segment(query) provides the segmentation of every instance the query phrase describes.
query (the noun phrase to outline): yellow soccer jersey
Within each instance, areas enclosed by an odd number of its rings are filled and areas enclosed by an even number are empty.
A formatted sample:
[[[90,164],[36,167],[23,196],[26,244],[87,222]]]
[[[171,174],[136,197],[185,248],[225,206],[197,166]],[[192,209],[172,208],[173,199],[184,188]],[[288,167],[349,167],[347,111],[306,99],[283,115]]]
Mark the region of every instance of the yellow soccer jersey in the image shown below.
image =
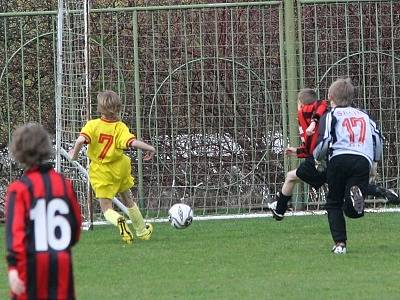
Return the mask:
[[[121,158],[123,154],[123,150],[129,147],[130,142],[135,139],[135,135],[131,133],[126,125],[121,121],[111,121],[99,118],[88,121],[82,129],[80,135],[84,136],[88,145],[88,149],[87,154],[92,162],[103,164],[113,162]]]

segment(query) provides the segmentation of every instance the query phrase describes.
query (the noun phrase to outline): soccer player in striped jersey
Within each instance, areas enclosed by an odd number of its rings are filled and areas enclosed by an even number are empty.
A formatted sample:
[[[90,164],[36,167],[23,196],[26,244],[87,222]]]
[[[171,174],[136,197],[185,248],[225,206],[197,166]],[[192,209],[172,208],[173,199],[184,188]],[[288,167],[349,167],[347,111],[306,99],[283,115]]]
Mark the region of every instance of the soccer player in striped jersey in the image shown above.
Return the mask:
[[[317,190],[323,186],[327,181],[326,176],[325,161],[321,161],[316,165],[313,155],[318,139],[318,128],[319,120],[326,112],[328,108],[326,100],[318,100],[315,91],[309,88],[301,89],[298,95],[298,113],[299,131],[302,144],[298,147],[288,147],[285,151],[286,155],[305,159],[297,169],[288,172],[283,185],[281,191],[277,193],[276,200],[268,204],[268,207],[271,211],[275,220],[280,221],[284,218],[284,215],[288,208],[288,204],[291,199],[295,185],[300,182],[304,182],[310,185],[312,189]],[[368,195],[387,199],[388,203],[395,204],[400,204],[399,196],[393,191],[379,186],[374,182],[376,175],[376,163],[371,170],[370,183],[365,192]]]
[[[119,118],[121,107],[120,97],[114,92],[109,90],[98,93],[97,98],[98,102],[97,111],[101,114],[100,118],[93,119],[87,122],[82,129],[79,136],[76,141],[74,146],[69,153],[71,159],[76,160],[80,151],[84,144],[88,145],[87,154],[90,160],[89,173],[89,177],[90,183],[100,204],[103,213],[106,220],[119,228],[119,232],[123,242],[130,244],[133,242],[133,235],[123,216],[113,209],[112,204],[112,200],[116,194],[120,194],[123,202],[127,207],[129,216],[137,236],[143,240],[149,240],[153,231],[153,226],[150,224],[145,224],[143,217],[136,203],[130,190],[134,185],[134,179],[131,174],[131,161],[129,157],[124,154],[124,150],[130,147],[145,150],[144,160],[148,160],[152,159],[155,153],[155,147],[137,139],[134,134],[130,132],[128,128]]]
[[[334,244],[332,252],[338,254],[345,254],[347,250],[346,246],[347,238],[345,215],[351,218],[361,218],[364,214],[364,199],[369,181],[371,165],[381,159],[383,148],[381,135],[374,121],[364,111],[351,107],[354,95],[354,87],[349,78],[345,79],[338,79],[329,87],[328,98],[331,102],[332,110],[322,117],[319,132],[319,142],[313,153],[316,160],[324,160],[328,157],[327,172],[327,181],[329,190],[325,207],[328,213],[329,226]]]
[[[71,182],[55,171],[49,161],[53,152],[48,134],[40,124],[30,123],[16,129],[13,134],[10,149],[12,155],[25,169],[21,178],[11,183],[8,188],[6,198],[6,242],[9,284],[11,291],[11,299],[75,299],[71,247],[79,240],[81,224],[81,217],[79,205],[74,191]]]
[[[285,151],[286,155],[305,159],[297,169],[288,172],[281,190],[277,195],[276,201],[267,204],[270,210],[271,210],[274,218],[278,221],[282,220],[286,211],[288,208],[288,204],[291,199],[295,185],[302,181],[308,183],[315,189],[319,189],[326,181],[324,172],[320,172],[316,167],[312,152],[316,145],[317,141],[318,135],[313,133],[318,130],[318,125],[320,117],[326,112],[328,105],[326,100],[319,100],[315,91],[309,88],[306,88],[299,91],[298,96],[298,112],[299,132],[302,143],[300,147],[288,147]]]

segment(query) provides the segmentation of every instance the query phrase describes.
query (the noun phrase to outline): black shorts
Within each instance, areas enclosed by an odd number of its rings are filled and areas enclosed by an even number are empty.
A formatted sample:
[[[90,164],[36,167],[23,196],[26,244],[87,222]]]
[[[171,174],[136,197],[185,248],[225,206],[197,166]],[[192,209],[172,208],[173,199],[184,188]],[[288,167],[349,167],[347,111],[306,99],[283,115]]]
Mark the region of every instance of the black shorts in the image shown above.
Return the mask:
[[[350,198],[350,188],[357,185],[360,189],[363,195],[366,195],[366,191],[369,183],[370,165],[369,161],[364,156],[349,154],[342,154],[333,157],[329,162],[327,176],[329,187],[329,192],[327,202],[342,203],[344,198]]]
[[[297,177],[301,179],[304,182],[308,184],[316,189],[318,189],[327,182],[326,175],[326,171],[321,172],[317,170],[315,165],[315,161],[313,157],[308,157],[304,160],[303,160],[297,169],[296,172]]]

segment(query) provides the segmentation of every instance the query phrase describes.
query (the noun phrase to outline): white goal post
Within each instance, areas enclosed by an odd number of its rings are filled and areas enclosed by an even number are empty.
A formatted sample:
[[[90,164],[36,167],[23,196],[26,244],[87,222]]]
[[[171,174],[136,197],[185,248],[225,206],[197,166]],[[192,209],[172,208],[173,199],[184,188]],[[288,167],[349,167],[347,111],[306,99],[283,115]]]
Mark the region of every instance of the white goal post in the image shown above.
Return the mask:
[[[70,160],[66,149],[71,148],[82,127],[91,116],[90,105],[89,52],[89,12],[90,4],[89,0],[80,1],[72,0],[58,0],[59,7],[57,23],[57,66],[56,103],[56,169],[61,172],[65,173],[74,181],[74,185],[81,207],[85,227],[91,228],[94,222],[92,200],[92,195],[89,184],[89,177],[86,169],[88,165],[88,159],[84,158],[79,162]],[[114,197],[113,202],[121,211],[127,214],[127,209],[118,199]]]
[[[85,222],[93,223],[93,213],[90,187],[86,176],[82,172],[88,164],[88,160],[86,158],[78,164],[72,164],[64,154],[65,150],[71,148],[82,127],[90,117],[91,113],[90,104],[89,54],[89,16],[90,0],[79,1],[73,0],[58,0],[57,35],[57,73],[55,98],[56,106],[56,169],[64,173],[73,180],[74,185],[81,207],[82,214]],[[77,167],[79,164],[82,168]]]

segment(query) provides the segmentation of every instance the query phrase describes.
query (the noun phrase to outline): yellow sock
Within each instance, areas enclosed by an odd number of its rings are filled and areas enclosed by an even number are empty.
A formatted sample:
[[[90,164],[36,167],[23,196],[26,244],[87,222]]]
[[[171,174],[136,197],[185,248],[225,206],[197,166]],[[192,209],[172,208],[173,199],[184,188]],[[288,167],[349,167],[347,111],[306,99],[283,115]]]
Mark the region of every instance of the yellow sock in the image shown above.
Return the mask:
[[[122,217],[119,213],[112,209],[107,209],[105,213],[104,211],[104,215],[105,219],[114,225],[117,226],[118,222],[118,218]]]
[[[136,204],[132,207],[128,208],[128,214],[132,222],[132,225],[137,235],[141,235],[145,230],[145,225],[143,217],[137,205]]]

